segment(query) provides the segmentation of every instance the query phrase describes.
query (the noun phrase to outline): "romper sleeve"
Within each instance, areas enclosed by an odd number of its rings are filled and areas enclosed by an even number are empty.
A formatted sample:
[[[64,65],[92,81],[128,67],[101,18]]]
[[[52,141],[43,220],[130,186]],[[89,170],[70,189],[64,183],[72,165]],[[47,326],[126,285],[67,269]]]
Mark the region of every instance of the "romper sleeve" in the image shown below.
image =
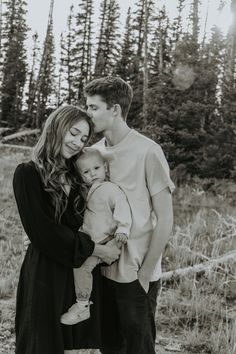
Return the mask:
[[[153,144],[147,152],[145,163],[146,182],[151,196],[153,196],[168,187],[171,193],[175,190],[175,186],[170,177],[169,168],[168,164],[162,149],[158,144]]]
[[[90,236],[82,232],[73,232],[70,228],[65,225],[56,223],[54,216],[55,210],[51,202],[49,194],[43,188],[40,176],[33,163],[24,163],[17,166],[13,178],[13,189],[20,217],[23,227],[33,246],[46,256],[68,267],[80,267],[86,259],[91,255],[94,249],[94,243],[90,238]]]
[[[122,233],[126,235],[129,237],[132,221],[130,205],[129,204],[126,196],[124,192],[118,186],[114,185],[113,186],[113,194],[111,194],[113,198],[112,198],[111,202],[113,211],[113,216],[114,222],[115,220],[117,224],[117,228],[115,233]]]

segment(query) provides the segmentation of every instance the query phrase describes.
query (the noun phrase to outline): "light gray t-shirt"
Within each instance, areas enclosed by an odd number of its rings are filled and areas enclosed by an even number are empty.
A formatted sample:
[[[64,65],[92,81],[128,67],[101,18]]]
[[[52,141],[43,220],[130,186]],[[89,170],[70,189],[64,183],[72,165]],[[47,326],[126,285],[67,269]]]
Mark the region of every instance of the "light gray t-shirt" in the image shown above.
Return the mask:
[[[161,147],[153,141],[134,130],[132,128],[127,135],[117,144],[113,146],[106,146],[105,137],[93,146],[102,153],[108,164],[109,170],[110,181],[116,183],[125,193],[131,209],[132,219],[132,223],[129,240],[122,250],[119,260],[108,267],[104,267],[102,270],[103,275],[110,279],[120,282],[131,282],[137,279],[137,273],[142,264],[145,255],[148,249],[154,225],[153,220],[151,197],[168,187],[171,193],[174,189],[174,185],[169,176],[169,167]],[[158,280],[161,275],[161,259],[159,259],[154,272],[150,281]]]

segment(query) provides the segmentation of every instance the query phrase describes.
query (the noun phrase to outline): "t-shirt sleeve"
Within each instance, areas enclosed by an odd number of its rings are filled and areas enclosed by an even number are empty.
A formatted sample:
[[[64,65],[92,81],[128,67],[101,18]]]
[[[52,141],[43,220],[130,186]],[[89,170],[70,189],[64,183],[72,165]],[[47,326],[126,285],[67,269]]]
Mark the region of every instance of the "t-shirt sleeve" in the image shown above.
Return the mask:
[[[151,196],[153,196],[168,187],[171,193],[172,193],[175,188],[174,184],[170,177],[168,164],[162,149],[158,144],[153,144],[149,149],[146,156],[145,163],[146,182]]]
[[[13,185],[14,193],[19,213],[23,227],[33,246],[46,256],[60,263],[70,267],[80,267],[86,259],[92,254],[94,247],[94,243],[87,234],[80,232],[75,232],[65,225],[56,223],[54,216],[55,210],[51,202],[49,194],[43,190],[41,179],[37,171],[33,165],[27,164],[20,164],[16,169],[13,178]]]

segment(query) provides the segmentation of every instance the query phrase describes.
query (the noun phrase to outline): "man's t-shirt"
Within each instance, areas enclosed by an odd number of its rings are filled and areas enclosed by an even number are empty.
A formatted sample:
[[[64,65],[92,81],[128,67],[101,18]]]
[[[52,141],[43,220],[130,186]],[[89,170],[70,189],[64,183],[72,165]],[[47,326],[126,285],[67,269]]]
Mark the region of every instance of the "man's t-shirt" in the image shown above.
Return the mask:
[[[126,194],[131,209],[132,219],[132,223],[130,235],[128,242],[122,249],[121,255],[118,261],[109,266],[102,269],[103,276],[121,283],[131,282],[137,279],[137,273],[142,264],[143,260],[148,249],[151,235],[154,227],[152,210],[151,197],[168,187],[171,193],[174,189],[174,185],[169,176],[169,167],[161,147],[153,141],[134,130],[132,128],[127,135],[117,144],[113,146],[106,146],[106,142],[105,137],[94,146],[102,153],[108,164],[109,168],[109,177],[110,181],[116,183]],[[155,270],[150,281],[158,280],[161,275],[161,259],[159,259]]]

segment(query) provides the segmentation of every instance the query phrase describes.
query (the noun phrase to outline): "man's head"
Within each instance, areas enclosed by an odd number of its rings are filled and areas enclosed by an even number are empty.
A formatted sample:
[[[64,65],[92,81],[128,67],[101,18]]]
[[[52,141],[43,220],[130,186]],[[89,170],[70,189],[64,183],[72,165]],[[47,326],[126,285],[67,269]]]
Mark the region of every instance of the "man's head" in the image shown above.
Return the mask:
[[[100,132],[109,129],[109,122],[111,125],[111,120],[110,118],[119,116],[125,121],[127,117],[133,96],[133,91],[130,85],[121,78],[117,77],[108,76],[103,78],[95,79],[89,83],[85,86],[84,93],[86,98],[87,110],[88,114],[92,117],[93,122],[95,126],[95,131]]]

